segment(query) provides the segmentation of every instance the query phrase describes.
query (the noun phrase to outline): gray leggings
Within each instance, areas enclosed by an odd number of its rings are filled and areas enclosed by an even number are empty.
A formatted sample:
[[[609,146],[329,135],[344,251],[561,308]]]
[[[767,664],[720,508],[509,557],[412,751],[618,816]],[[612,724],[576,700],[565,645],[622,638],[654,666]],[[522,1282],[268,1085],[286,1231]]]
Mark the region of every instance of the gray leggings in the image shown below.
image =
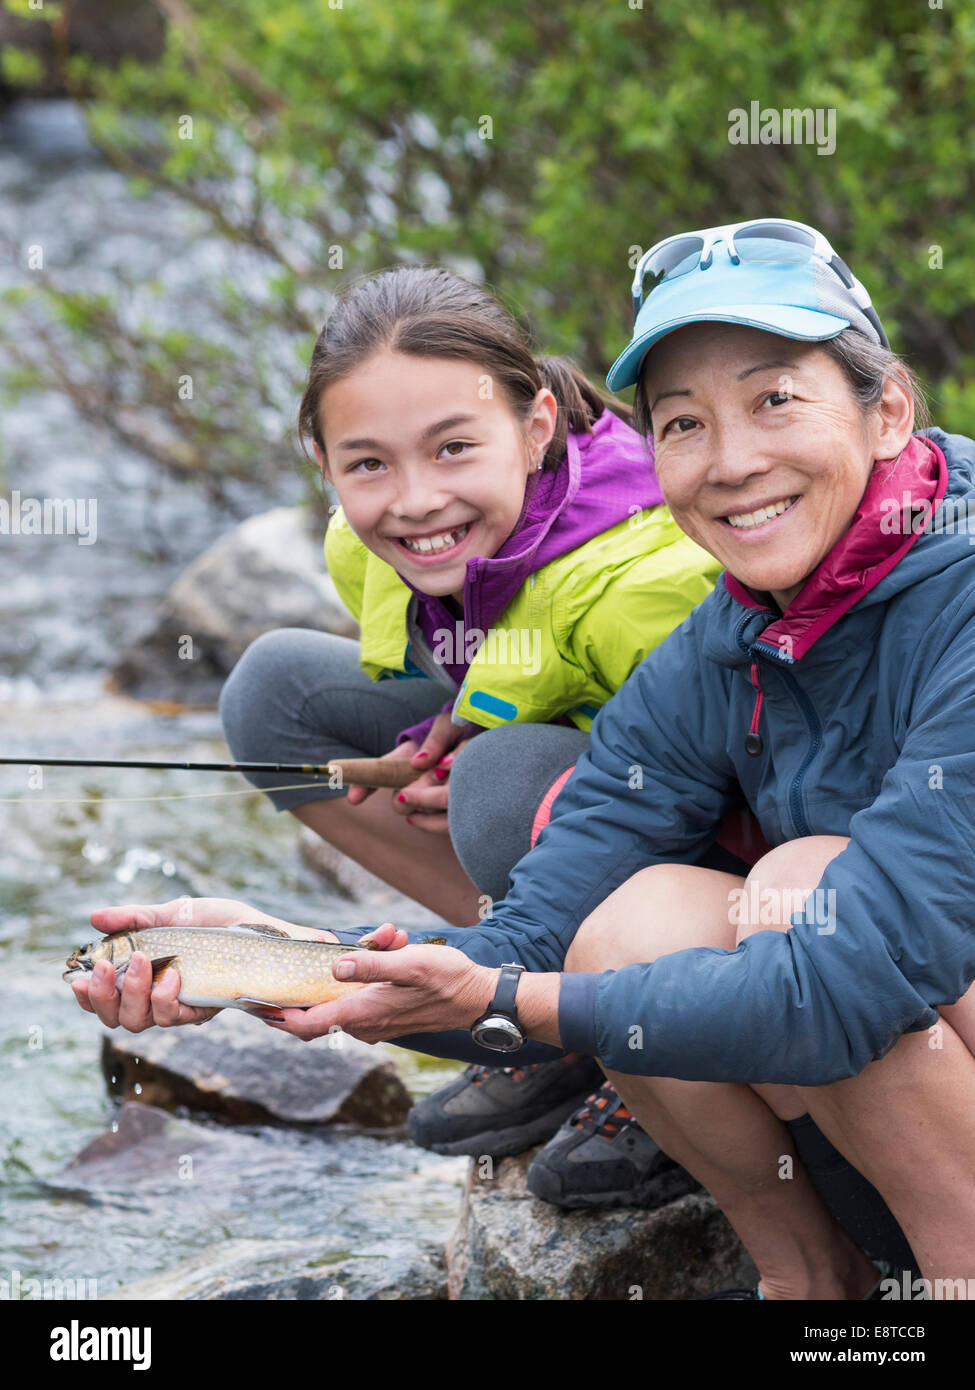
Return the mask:
[[[353,640],[307,629],[287,628],[265,633],[247,649],[228,678],[220,696],[220,713],[227,742],[235,760],[321,764],[337,757],[381,755],[393,749],[398,732],[441,710],[450,692],[427,677],[372,681],[359,666],[359,643]],[[507,725],[478,735],[460,753],[449,777],[448,822],[452,844],[463,867],[480,892],[498,901],[506,894],[510,870],[529,849],[533,817],[550,786],[589,748],[589,736],[571,727],[545,724]],[[282,774],[248,774],[250,782],[267,792],[278,811],[346,794],[313,778]],[[302,785],[295,790],[277,791],[275,787]]]

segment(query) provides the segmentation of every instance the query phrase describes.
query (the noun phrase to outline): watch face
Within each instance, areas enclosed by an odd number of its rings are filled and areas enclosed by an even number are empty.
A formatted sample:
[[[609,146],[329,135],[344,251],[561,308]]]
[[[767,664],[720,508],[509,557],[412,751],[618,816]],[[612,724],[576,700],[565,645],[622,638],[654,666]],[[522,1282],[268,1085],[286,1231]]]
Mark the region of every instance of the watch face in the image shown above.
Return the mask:
[[[513,1051],[519,1049],[524,1043],[525,1039],[519,1028],[512,1021],[501,1016],[490,1018],[477,1025],[473,1032],[475,1042],[492,1050],[505,1051]]]

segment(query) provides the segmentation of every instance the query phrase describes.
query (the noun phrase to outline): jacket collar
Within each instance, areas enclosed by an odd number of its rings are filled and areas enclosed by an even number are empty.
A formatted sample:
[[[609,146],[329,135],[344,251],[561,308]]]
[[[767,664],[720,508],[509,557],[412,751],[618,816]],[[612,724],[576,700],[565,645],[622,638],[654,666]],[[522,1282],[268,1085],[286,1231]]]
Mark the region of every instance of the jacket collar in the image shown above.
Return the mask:
[[[862,499],[848,528],[807,579],[802,588],[781,616],[776,616],[767,595],[750,589],[725,570],[724,583],[729,596],[751,613],[737,631],[737,664],[746,661],[745,649],[754,646],[764,654],[789,665],[797,661],[856,603],[876,587],[917,542],[924,529],[911,526],[907,512],[914,508],[929,516],[948,490],[948,468],[944,453],[929,437],[915,433],[897,459],[876,461]],[[711,659],[723,659],[716,651]],[[894,526],[889,518],[899,518]]]

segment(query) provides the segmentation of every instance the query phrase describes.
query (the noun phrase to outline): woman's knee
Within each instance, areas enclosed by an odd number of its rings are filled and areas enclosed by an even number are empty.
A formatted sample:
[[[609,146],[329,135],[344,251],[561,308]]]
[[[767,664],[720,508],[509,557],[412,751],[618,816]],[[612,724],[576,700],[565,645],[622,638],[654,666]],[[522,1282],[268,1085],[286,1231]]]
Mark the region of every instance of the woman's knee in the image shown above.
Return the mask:
[[[736,897],[734,912],[737,944],[755,932],[765,930],[788,930],[793,915],[802,910],[809,895],[817,886],[828,863],[849,845],[849,836],[809,836],[787,842],[771,850],[753,866]]]
[[[589,973],[652,961],[661,956],[694,946],[734,948],[734,929],[730,914],[731,893],[743,883],[741,877],[693,865],[663,863],[640,870],[605,899],[580,926],[566,956],[565,969],[573,973]]]

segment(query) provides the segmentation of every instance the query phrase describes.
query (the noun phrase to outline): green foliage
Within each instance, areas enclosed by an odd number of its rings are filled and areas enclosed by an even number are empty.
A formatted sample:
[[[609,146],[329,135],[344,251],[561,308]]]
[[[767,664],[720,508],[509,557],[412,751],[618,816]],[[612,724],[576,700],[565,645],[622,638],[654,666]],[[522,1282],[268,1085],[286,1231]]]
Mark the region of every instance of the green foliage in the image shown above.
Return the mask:
[[[819,0],[773,9],[763,0],[688,6],[685,0],[560,0],[559,4],[480,0],[193,0],[183,21],[171,21],[163,60],[150,67],[129,60],[110,71],[76,55],[68,66],[97,142],[140,188],[163,187],[190,206],[228,243],[251,249],[267,268],[263,287],[217,275],[208,290],[214,342],[177,342],[143,324],[137,337],[148,355],[129,369],[156,384],[199,369],[216,398],[211,409],[170,410],[168,422],[207,468],[235,472],[248,451],[220,428],[226,417],[253,441],[257,414],[272,404],[283,420],[278,441],[266,440],[265,460],[283,463],[304,365],[332,295],[351,279],[405,259],[447,264],[488,281],[535,330],[540,348],[571,353],[598,380],[629,337],[629,269],[634,250],[679,230],[762,215],[791,216],[821,227],[869,288],[895,348],[904,352],[933,391],[937,424],[975,434],[975,390],[967,385],[975,340],[975,241],[970,234],[975,154],[975,12],[960,4],[932,10],[917,0]],[[763,108],[835,109],[836,153],[819,155],[816,145],[730,144],[729,113],[756,100]],[[91,318],[107,311],[66,295],[59,325],[86,337],[92,372],[98,370]],[[288,345],[280,354],[256,349],[272,336]],[[124,320],[126,288],[119,285],[114,317]]]
[[[27,88],[39,85],[43,75],[43,65],[36,54],[17,49],[8,44],[0,46],[0,77],[11,88],[23,87]]]

